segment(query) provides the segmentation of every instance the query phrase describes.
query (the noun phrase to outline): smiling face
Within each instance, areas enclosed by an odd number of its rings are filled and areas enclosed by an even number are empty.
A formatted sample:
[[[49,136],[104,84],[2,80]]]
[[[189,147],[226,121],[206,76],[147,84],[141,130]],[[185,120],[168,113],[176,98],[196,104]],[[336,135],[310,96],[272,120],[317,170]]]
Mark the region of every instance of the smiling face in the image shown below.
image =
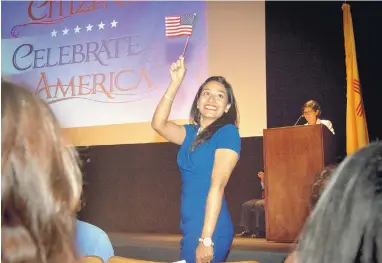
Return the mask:
[[[216,122],[217,127],[221,127],[222,125],[229,124],[238,125],[238,113],[235,98],[232,87],[223,76],[211,76],[200,87],[193,101],[190,113],[190,120],[192,124],[199,125],[202,131],[211,124]]]
[[[220,83],[216,81],[210,81],[203,87],[198,99],[197,103],[197,107],[200,113],[201,118],[200,122],[204,122],[208,121],[210,123],[216,120],[221,117],[225,113],[227,113],[231,106],[228,101],[229,96],[225,87]]]

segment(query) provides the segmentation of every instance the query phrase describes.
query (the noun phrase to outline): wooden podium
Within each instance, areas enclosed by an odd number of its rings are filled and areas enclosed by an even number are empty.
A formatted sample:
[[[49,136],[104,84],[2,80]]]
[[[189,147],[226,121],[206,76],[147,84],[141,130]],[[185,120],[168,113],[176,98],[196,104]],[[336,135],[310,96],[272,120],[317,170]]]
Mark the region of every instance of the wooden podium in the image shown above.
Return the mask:
[[[311,186],[315,178],[315,174],[321,172],[324,167],[333,162],[335,158],[334,137],[326,126],[319,124],[317,125],[310,125],[265,129],[264,132],[263,142],[265,177],[265,187],[266,235],[267,241],[286,242],[294,242],[298,235],[309,213],[309,207]]]

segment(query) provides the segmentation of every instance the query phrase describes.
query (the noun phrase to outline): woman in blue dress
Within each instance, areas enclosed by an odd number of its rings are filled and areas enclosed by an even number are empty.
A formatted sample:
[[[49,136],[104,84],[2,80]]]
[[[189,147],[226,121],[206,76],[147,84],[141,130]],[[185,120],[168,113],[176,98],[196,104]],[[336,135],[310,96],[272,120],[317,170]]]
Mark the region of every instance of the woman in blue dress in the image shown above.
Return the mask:
[[[200,87],[193,102],[190,115],[191,125],[178,125],[168,120],[173,101],[185,75],[186,70],[183,56],[178,61],[172,64],[170,70],[171,82],[163,97],[159,103],[152,119],[152,127],[162,136],[171,142],[180,145],[177,158],[177,162],[181,171],[182,181],[181,210],[181,229],[184,235],[181,241],[181,259],[188,263],[221,262],[225,261],[232,243],[234,233],[233,226],[224,195],[224,189],[239,158],[241,145],[239,133],[236,125],[238,116],[236,106],[236,101],[230,84],[222,77],[210,77]]]

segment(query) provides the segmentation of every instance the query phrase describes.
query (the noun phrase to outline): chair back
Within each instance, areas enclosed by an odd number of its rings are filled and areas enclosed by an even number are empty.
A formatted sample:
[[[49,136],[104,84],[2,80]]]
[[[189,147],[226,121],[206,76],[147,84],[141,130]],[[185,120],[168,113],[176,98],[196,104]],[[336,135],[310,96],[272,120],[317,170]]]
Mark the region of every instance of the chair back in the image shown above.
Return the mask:
[[[115,256],[114,256],[110,258],[109,259],[107,263],[167,263],[165,262],[150,261],[134,259],[130,258]]]
[[[148,261],[135,259],[122,257],[116,256],[114,256],[110,258],[107,263],[168,263],[170,262],[166,262]],[[239,261],[237,262],[228,262],[231,263],[260,263],[257,261]]]
[[[84,256],[80,259],[82,259],[81,262],[86,263],[104,263],[102,258],[97,256]]]

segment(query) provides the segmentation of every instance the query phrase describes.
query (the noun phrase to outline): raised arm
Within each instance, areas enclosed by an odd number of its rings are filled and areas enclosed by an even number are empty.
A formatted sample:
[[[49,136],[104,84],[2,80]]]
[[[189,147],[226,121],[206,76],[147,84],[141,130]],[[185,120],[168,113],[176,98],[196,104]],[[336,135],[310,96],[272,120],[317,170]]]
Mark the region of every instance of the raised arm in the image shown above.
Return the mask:
[[[176,144],[181,145],[184,140],[186,135],[186,131],[184,127],[176,124],[168,120],[173,102],[177,93],[178,89],[182,82],[185,74],[186,70],[184,62],[184,57],[180,57],[176,62],[172,63],[170,70],[171,82],[165,93],[159,103],[156,109],[152,119],[151,125],[154,130],[163,137],[169,141]]]

